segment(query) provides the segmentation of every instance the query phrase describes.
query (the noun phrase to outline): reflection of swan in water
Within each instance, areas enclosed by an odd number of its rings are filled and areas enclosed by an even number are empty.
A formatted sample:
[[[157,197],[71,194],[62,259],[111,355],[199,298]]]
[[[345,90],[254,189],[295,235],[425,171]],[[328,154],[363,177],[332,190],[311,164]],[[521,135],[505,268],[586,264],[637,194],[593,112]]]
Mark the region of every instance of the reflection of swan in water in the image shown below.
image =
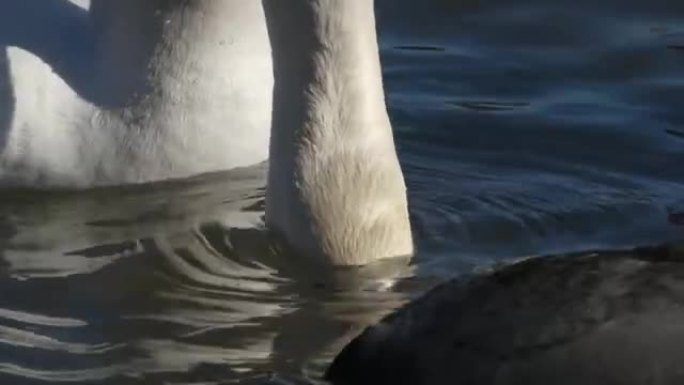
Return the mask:
[[[327,374],[336,385],[392,383],[409,383],[418,385],[465,384],[539,385],[544,384],[585,385],[614,384],[626,385],[649,384],[681,384],[684,379],[681,362],[684,351],[684,337],[682,301],[684,292],[684,267],[681,250],[663,247],[629,251],[531,259],[476,276],[470,280],[457,280],[444,284],[367,331],[340,354]]]
[[[13,106],[0,155],[0,178],[9,183],[85,186],[158,180],[253,164],[266,158],[269,131],[271,135],[266,223],[301,253],[343,265],[359,265],[381,258],[410,255],[413,247],[408,220],[405,186],[396,154],[384,98],[372,0],[300,0],[295,2],[226,0],[92,0],[88,10],[62,0],[47,3],[34,0],[12,0],[3,4],[0,13],[0,44],[20,46],[8,50]],[[41,24],[34,32],[25,24]]]
[[[173,182],[71,193],[0,192],[0,252],[2,268],[0,282],[4,300],[0,305],[0,350],[12,353],[0,367],[0,382],[14,383],[15,377],[67,382],[150,383],[220,382],[253,377],[269,372],[297,375],[304,369],[319,373],[355,332],[372,323],[405,301],[404,289],[376,290],[354,290],[358,286],[386,287],[385,282],[411,273],[405,261],[391,259],[365,268],[343,269],[317,269],[312,273],[307,261],[285,254],[259,228],[262,215],[264,166]],[[29,348],[31,360],[22,359]]]
[[[262,213],[243,210],[248,206],[262,200],[265,167],[253,167],[172,182],[96,190],[86,192],[0,191],[0,233],[3,258],[14,278],[63,277],[94,272],[139,249],[138,239],[151,238],[158,234],[182,234],[204,222],[220,222],[227,228],[260,226]]]

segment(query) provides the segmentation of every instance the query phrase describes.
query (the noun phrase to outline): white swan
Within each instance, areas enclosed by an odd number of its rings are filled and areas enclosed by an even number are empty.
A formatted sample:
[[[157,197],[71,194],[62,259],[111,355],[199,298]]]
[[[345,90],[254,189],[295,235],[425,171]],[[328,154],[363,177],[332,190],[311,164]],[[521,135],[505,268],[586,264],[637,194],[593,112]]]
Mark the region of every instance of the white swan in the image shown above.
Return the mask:
[[[20,48],[8,48],[10,86],[14,101],[0,159],[0,174],[3,180],[28,185],[51,185],[84,186],[143,182],[179,177],[255,164],[267,158],[272,96],[272,71],[270,47],[262,6],[258,1],[228,0],[181,1],[177,0],[92,0],[89,12],[65,1],[12,0],[0,6],[0,31]],[[86,6],[86,1],[78,0],[79,5]]]
[[[53,29],[31,41],[44,49],[8,49],[10,108],[1,109],[9,122],[0,156],[0,179],[7,182],[85,186],[152,181],[253,164],[266,158],[271,133],[266,213],[266,224],[302,254],[340,265],[360,265],[384,258],[411,255],[413,248],[407,208],[405,184],[397,158],[385,105],[372,0],[93,0],[88,12],[69,9],[67,18],[41,14],[41,22]],[[14,5],[15,11],[31,14],[39,8]]]

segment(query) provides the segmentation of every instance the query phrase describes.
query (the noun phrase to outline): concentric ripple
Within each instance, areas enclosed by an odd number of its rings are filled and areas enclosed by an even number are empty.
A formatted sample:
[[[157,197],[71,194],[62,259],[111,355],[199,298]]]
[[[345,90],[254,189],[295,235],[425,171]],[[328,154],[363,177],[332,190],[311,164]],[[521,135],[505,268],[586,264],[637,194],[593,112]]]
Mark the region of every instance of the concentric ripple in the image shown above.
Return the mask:
[[[263,228],[265,166],[152,185],[73,192],[4,191],[0,193],[0,385],[67,384],[92,385],[185,384],[317,384],[324,367],[356,332],[420,294],[437,281],[517,257],[593,249],[617,249],[684,238],[684,109],[680,108],[684,86],[684,2],[665,0],[488,1],[376,0],[388,102],[407,184],[418,254],[411,265],[401,260],[357,270],[312,270],[302,256],[293,255],[272,240]],[[0,106],[12,99],[2,81],[5,61],[0,45]],[[0,109],[0,124],[8,118]]]

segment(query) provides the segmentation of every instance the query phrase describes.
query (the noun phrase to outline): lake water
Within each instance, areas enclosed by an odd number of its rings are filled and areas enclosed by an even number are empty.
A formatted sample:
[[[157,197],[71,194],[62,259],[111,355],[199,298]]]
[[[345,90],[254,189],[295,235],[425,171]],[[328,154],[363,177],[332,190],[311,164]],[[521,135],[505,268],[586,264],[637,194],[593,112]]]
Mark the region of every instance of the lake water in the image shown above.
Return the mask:
[[[2,192],[0,203],[0,384],[315,384],[331,358],[361,329],[442,280],[516,257],[597,249],[616,249],[683,239],[684,180],[684,1],[498,0],[387,0],[378,2],[382,52],[388,96],[400,156],[407,180],[418,254],[409,266],[401,260],[356,271],[309,272],[271,242],[261,229],[265,168],[261,166],[170,183],[75,193]]]

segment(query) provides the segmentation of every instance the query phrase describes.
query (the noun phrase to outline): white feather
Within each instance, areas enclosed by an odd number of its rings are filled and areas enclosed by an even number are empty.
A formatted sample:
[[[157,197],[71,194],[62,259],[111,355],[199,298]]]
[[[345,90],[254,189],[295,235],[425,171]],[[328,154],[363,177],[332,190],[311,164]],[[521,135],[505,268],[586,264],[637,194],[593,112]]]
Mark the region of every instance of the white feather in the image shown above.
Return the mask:
[[[177,1],[174,5],[156,0],[93,0],[90,14],[84,14],[96,27],[81,33],[92,33],[95,46],[93,52],[62,51],[59,60],[51,57],[45,59],[19,48],[9,48],[9,81],[15,102],[9,127],[3,127],[8,143],[0,155],[0,177],[6,183],[89,186],[94,185],[132,183],[179,177],[255,164],[267,158],[271,111],[272,75],[270,49],[262,7],[258,1],[227,0]],[[67,84],[56,68],[64,64],[59,61],[81,66],[84,70]],[[76,86],[72,83],[88,85],[88,93]]]
[[[270,131],[271,135],[266,223],[300,252],[334,264],[357,265],[388,257],[407,256],[413,252],[404,181],[397,157],[385,103],[372,0],[117,0],[77,1],[77,5],[90,8],[80,18],[71,13],[73,25],[57,20],[53,37],[45,36],[43,57],[19,48],[9,48],[9,84],[14,105],[0,158],[0,179],[6,183],[82,186],[145,182],[249,165],[266,159]],[[68,36],[81,42],[80,51],[67,50]]]

